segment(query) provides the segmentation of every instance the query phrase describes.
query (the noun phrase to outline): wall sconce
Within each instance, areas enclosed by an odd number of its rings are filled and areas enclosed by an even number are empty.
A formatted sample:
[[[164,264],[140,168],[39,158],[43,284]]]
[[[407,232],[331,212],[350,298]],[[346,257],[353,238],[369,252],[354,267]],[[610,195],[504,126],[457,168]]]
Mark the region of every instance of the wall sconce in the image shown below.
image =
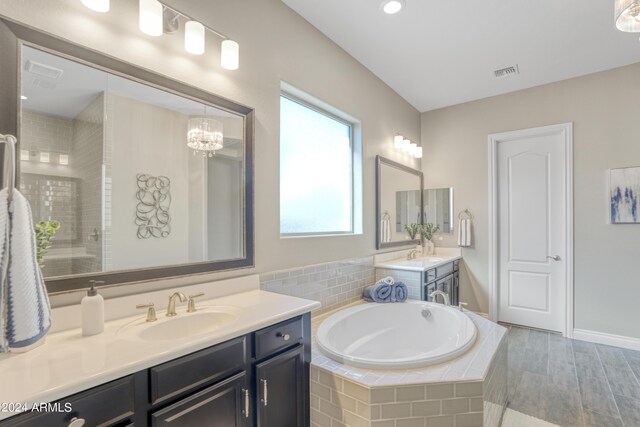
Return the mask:
[[[636,0],[615,0],[615,19],[616,26],[620,31],[627,32],[640,32],[640,1]]]
[[[139,27],[142,32],[150,36],[157,37],[163,35],[163,7],[161,3],[156,0],[139,0]]]
[[[222,39],[220,64],[222,68],[229,70],[235,70],[239,68],[239,44],[223,34],[193,19],[187,15],[165,5],[157,0],[139,0],[139,28],[145,34],[155,37],[162,36],[165,32],[171,34],[179,30],[179,17],[183,17],[186,21],[185,26],[185,50],[190,54],[200,55],[205,52],[205,39],[207,30]],[[93,11],[104,12],[109,12],[109,0],[80,0],[84,5]]]
[[[205,49],[205,27],[200,23],[196,21],[188,21],[185,25],[185,50],[191,54],[200,55],[204,53]]]
[[[414,157],[414,158],[421,159],[423,155],[423,151],[422,147],[401,135],[399,134],[394,137],[394,148],[398,150],[402,151]]]

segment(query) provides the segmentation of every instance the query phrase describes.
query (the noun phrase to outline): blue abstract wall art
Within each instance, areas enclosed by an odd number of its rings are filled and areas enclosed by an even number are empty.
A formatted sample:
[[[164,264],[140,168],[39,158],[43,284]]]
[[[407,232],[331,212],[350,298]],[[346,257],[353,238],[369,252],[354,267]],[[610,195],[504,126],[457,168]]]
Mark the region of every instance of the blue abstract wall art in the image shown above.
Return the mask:
[[[610,215],[612,224],[617,224],[640,223],[639,208],[640,210],[640,167],[629,167],[629,168],[610,169]]]

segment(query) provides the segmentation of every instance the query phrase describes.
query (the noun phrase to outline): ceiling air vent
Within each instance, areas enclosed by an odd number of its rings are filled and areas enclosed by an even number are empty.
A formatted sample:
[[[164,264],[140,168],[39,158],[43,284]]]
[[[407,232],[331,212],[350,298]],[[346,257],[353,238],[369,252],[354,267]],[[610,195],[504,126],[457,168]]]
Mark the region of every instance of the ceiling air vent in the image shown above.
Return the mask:
[[[25,70],[36,75],[53,79],[58,79],[63,75],[63,70],[31,60],[27,60],[25,64]]]
[[[495,77],[499,78],[503,77],[514,76],[519,74],[519,70],[518,65],[513,65],[515,66],[512,66],[500,69],[494,71]]]

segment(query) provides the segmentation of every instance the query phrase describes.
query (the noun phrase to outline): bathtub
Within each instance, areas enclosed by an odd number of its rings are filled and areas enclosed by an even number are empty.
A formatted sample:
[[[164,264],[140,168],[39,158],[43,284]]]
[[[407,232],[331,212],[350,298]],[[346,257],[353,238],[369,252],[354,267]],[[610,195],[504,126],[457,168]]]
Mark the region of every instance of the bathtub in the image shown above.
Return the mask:
[[[378,369],[408,369],[422,367],[447,361],[462,355],[473,346],[477,333],[476,327],[469,317],[455,308],[422,301],[409,301],[405,303],[392,303],[386,304],[364,303],[341,310],[327,317],[317,328],[316,339],[319,350],[328,357],[343,364],[361,368]]]

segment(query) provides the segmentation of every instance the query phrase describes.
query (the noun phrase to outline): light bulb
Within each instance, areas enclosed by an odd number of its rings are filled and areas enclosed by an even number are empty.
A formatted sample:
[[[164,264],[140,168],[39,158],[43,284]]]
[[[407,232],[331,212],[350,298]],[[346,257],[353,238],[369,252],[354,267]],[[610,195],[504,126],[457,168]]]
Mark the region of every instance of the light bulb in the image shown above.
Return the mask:
[[[394,148],[399,149],[401,148],[403,144],[404,138],[402,135],[396,135],[394,138]]]
[[[423,156],[423,148],[420,146],[418,146],[414,151],[414,157],[418,159],[421,159]]]
[[[97,12],[104,13],[108,12],[110,8],[110,0],[81,0],[82,4],[88,8],[92,10]]]
[[[150,36],[156,37],[163,35],[163,7],[161,3],[156,0],[139,0],[139,27],[142,32]]]
[[[204,25],[196,21],[188,21],[185,25],[185,50],[191,54],[200,55],[204,53],[205,49],[205,29]]]
[[[387,14],[393,14],[397,13],[402,9],[403,5],[401,1],[395,0],[391,0],[383,3],[382,10]]]
[[[404,139],[403,142],[403,144],[401,148],[402,151],[407,152],[409,149],[411,142],[409,139]]]
[[[232,40],[223,40],[221,47],[221,66],[228,70],[235,70],[239,68],[239,44]]]
[[[40,154],[39,159],[41,163],[49,163],[50,161],[50,154],[47,152],[40,152]]]

